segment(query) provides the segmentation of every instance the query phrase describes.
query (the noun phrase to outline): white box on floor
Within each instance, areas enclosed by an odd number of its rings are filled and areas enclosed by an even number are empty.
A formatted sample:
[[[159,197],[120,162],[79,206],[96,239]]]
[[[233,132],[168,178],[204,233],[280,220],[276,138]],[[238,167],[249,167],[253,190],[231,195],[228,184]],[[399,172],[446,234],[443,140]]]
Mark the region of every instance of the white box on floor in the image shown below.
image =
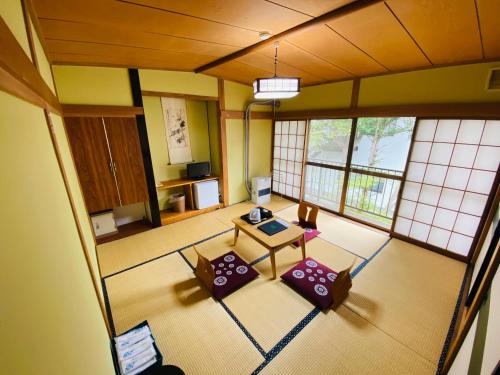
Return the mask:
[[[113,211],[103,213],[94,215],[91,216],[91,220],[93,225],[95,236],[97,237],[117,232],[117,228],[116,225]]]
[[[218,180],[213,180],[209,181],[206,181],[193,184],[194,197],[196,209],[201,209],[213,206],[219,204],[219,197]]]
[[[271,198],[271,177],[253,177],[252,180],[252,196],[251,198],[253,203],[259,205],[265,204],[270,202]]]

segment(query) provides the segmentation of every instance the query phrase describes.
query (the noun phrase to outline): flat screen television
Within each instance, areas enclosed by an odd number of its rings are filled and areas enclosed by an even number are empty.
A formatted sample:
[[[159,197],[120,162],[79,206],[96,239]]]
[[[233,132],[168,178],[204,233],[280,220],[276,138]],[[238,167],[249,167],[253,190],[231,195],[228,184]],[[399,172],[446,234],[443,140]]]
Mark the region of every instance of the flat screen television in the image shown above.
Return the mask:
[[[206,176],[209,176],[211,172],[211,166],[209,161],[205,161],[207,162],[188,163],[187,166],[187,178],[192,179],[200,179]]]

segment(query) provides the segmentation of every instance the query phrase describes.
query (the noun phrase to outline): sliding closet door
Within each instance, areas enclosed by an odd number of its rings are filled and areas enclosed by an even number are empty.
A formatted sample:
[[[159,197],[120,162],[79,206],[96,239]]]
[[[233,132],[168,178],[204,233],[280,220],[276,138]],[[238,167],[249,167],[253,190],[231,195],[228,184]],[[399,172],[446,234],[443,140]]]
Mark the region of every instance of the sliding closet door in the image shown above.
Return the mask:
[[[102,118],[98,117],[64,117],[65,124],[71,148],[87,208],[90,213],[111,209],[120,205],[120,203],[111,167],[111,162],[106,139]]]
[[[500,121],[470,120],[440,120],[427,119],[419,121],[416,135],[395,227],[395,232],[408,237],[460,255],[467,256],[476,233],[489,195],[493,185],[500,161]]]
[[[273,192],[297,199],[301,199],[301,190],[303,162],[305,142],[306,128],[306,121],[276,121],[274,128],[273,172],[273,179],[272,188]]]
[[[143,161],[137,127],[135,118],[114,117],[103,119],[105,126],[113,162],[113,166],[116,177],[120,201],[123,206],[130,204],[148,201],[148,196]]]

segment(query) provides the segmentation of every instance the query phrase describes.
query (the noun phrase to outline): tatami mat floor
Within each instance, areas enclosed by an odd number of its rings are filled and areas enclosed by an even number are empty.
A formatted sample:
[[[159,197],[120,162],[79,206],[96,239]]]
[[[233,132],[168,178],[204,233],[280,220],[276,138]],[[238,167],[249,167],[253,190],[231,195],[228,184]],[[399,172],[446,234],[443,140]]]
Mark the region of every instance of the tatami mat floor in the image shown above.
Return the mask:
[[[189,223],[190,234],[180,230],[178,236],[165,227],[144,233],[142,237],[116,241],[113,246],[99,249],[101,268],[105,259],[104,279],[113,325],[118,334],[147,319],[164,356],[164,362],[178,365],[188,374],[246,374],[262,372],[268,374],[314,374],[327,373],[350,374],[435,374],[438,359],[451,317],[465,268],[464,264],[395,239],[329,214],[319,213],[318,224],[321,236],[307,243],[307,254],[337,271],[355,263],[353,286],[349,297],[337,311],[322,312],[278,279],[271,281],[271,267],[267,250],[241,232],[236,248],[232,246],[231,219],[246,212],[253,206],[246,202],[196,218]],[[233,249],[259,272],[259,277],[220,302],[214,300],[193,275],[197,255],[191,245],[196,242],[198,251],[211,259]],[[300,250],[288,246],[276,254],[277,274],[282,274],[301,259]],[[296,218],[297,204],[274,196],[270,208],[283,218],[291,220]],[[123,255],[127,259],[115,260]]]

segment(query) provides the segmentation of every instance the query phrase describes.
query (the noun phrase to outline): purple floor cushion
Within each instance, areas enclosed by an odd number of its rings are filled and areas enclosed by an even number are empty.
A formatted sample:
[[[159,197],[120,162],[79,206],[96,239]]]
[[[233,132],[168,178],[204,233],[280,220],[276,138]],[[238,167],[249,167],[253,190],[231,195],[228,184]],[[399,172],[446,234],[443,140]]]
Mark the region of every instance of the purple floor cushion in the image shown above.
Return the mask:
[[[280,277],[289,285],[296,290],[313,304],[323,309],[329,308],[332,305],[333,301],[331,293],[331,287],[337,276],[337,272],[334,271],[309,257],[307,257]]]
[[[258,276],[258,273],[248,264],[244,261],[235,253],[231,251],[211,261],[212,266],[215,272],[215,276],[213,288],[213,296],[217,299],[221,299],[230,294],[244,285],[251,281]]]
[[[318,236],[321,232],[316,229],[307,228],[303,228],[305,229],[305,241],[307,242],[312,239]],[[296,247],[299,247],[301,242],[297,241],[292,244]],[[298,225],[300,224],[296,221],[294,221],[293,224]]]

